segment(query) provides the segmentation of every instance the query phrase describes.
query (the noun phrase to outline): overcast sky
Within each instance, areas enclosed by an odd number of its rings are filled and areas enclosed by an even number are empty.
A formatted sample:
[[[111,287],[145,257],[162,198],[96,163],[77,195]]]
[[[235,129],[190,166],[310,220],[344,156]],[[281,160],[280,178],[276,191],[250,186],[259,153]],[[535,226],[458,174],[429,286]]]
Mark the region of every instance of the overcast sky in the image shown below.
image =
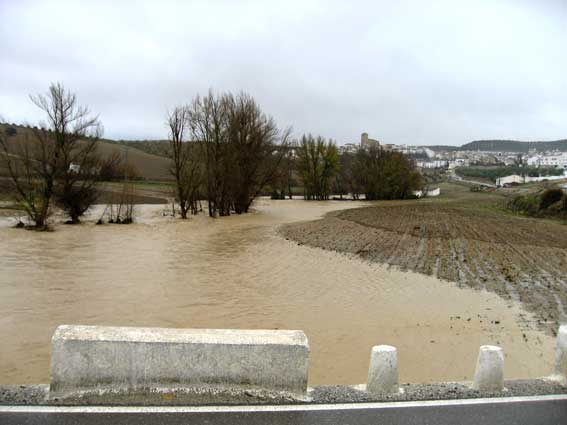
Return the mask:
[[[433,144],[459,145],[476,139],[503,138],[530,140],[567,138],[567,0],[525,0],[289,1],[75,1],[28,1],[0,0],[0,116],[9,121],[35,123],[42,117],[27,96],[31,93],[45,92],[51,81],[59,81],[78,95],[79,101],[99,114],[108,138],[143,139],[166,138],[165,118],[166,110],[212,88],[216,91],[246,91],[256,98],[264,110],[275,118],[280,127],[292,126],[296,136],[309,132],[338,140],[339,144],[358,141],[363,130],[385,143]]]

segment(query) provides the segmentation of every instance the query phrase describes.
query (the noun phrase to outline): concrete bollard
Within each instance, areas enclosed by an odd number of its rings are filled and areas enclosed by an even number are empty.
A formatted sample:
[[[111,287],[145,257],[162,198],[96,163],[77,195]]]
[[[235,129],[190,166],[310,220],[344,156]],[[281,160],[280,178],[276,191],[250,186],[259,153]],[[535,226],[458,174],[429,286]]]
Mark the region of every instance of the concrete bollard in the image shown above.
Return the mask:
[[[555,373],[562,376],[562,377],[567,378],[567,325],[561,325],[558,332],[557,337],[556,353],[555,366]]]
[[[51,377],[50,393],[59,396],[72,395],[80,392],[101,390],[135,392],[142,392],[162,388],[184,389],[191,388],[214,388],[231,391],[254,389],[305,395],[307,389],[309,348],[307,339],[303,331],[279,330],[170,329],[63,325],[57,328],[52,340]]]
[[[474,378],[473,388],[480,391],[490,391],[488,392],[501,391],[503,388],[503,377],[504,357],[502,348],[497,346],[485,345],[480,347]]]
[[[384,345],[381,345],[372,347],[368,374],[367,391],[373,394],[394,394],[399,392],[398,379],[397,352],[395,347]]]

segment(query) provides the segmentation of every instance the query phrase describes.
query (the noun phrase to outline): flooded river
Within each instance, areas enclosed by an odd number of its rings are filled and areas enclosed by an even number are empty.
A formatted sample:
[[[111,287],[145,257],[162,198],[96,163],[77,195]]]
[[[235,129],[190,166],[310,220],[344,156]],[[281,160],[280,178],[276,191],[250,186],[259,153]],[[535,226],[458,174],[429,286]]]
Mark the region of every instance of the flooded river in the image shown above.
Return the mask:
[[[505,301],[493,294],[461,288],[452,283],[359,260],[335,253],[298,245],[279,236],[276,228],[282,223],[315,219],[332,210],[362,205],[345,202],[257,201],[256,213],[213,220],[202,216],[185,222],[162,216],[162,206],[138,206],[139,223],[130,226],[104,225],[57,226],[55,232],[40,233],[8,228],[6,218],[0,230],[0,384],[49,382],[50,337],[58,324],[83,324],[166,327],[300,329],[305,331],[310,341],[311,353],[310,384],[365,383],[371,345],[394,344],[399,350],[401,382],[423,382],[472,379],[479,344],[498,344],[504,347],[506,355],[505,374],[511,378],[533,377],[550,374],[553,357],[553,339],[536,330],[531,317],[516,304]]]

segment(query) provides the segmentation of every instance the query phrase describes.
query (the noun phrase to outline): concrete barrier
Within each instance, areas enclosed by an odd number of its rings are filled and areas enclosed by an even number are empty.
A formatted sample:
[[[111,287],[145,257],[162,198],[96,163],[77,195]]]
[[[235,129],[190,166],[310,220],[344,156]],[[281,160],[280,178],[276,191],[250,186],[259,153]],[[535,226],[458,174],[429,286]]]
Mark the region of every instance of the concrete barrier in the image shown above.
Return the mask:
[[[482,391],[501,391],[503,388],[504,376],[503,372],[504,362],[504,357],[502,348],[496,346],[486,345],[482,345],[479,350],[473,385],[473,388]]]
[[[92,390],[111,390],[136,391],[159,388],[215,387],[225,389],[255,389],[304,395],[307,389],[309,348],[307,339],[303,331],[274,330],[171,329],[86,326],[63,326],[58,327],[52,339],[51,380],[50,393],[57,397]]]
[[[372,394],[394,394],[399,391],[398,378],[397,351],[395,347],[384,345],[381,345],[372,347],[368,376],[367,391]]]
[[[555,370],[556,374],[560,375],[565,379],[567,379],[567,325],[561,325],[558,332],[557,337],[556,355],[555,364]]]

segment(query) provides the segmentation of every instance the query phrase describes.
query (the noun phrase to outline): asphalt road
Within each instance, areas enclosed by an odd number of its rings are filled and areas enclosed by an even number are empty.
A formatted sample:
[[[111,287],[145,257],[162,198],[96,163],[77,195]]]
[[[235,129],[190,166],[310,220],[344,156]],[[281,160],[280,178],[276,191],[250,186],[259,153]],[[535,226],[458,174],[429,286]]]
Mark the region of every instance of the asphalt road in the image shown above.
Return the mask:
[[[453,424],[474,425],[485,424],[548,425],[552,424],[563,425],[567,424],[567,396],[543,396],[539,397],[421,402],[375,403],[335,405],[236,407],[141,407],[96,407],[0,406],[0,424],[5,425],[52,424],[65,425],[88,424],[116,424],[133,425],[184,424],[232,425],[245,424],[348,424],[353,425],[402,424],[406,425],[423,424]]]

